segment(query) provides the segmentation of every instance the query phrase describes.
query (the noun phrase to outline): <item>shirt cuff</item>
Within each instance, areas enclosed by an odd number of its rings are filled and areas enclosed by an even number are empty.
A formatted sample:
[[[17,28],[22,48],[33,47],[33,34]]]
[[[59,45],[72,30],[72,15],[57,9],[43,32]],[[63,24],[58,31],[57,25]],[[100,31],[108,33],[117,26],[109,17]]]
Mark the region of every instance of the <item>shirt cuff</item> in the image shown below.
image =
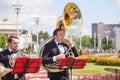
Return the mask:
[[[74,44],[72,44],[71,47],[74,47]]]
[[[57,59],[55,55],[53,58],[53,61],[56,61]]]

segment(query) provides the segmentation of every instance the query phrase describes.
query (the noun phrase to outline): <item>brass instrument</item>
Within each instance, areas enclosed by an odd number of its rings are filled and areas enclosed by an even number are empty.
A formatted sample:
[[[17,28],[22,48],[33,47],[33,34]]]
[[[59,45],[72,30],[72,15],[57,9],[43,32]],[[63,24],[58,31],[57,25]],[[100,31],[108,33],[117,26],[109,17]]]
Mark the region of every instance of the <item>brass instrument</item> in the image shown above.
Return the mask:
[[[14,53],[7,57],[9,57],[9,63],[11,67],[13,67],[15,62],[16,57],[17,58],[21,58],[25,55],[20,51],[19,51],[15,53]]]
[[[0,76],[3,77],[7,74],[13,70],[9,68],[5,68],[5,67],[1,62],[0,64]]]
[[[12,55],[8,55],[9,61],[9,65],[12,67],[14,66],[15,59],[18,58],[22,58],[23,57],[23,53],[19,51],[19,52],[11,54]],[[1,63],[0,64],[0,76],[3,77],[7,74],[11,72],[12,70],[12,68],[4,68],[6,67]]]
[[[56,28],[59,28],[63,30],[66,35],[67,35],[70,34],[68,35],[75,34],[75,35],[79,34],[80,30],[81,30],[82,20],[82,16],[80,11],[78,7],[75,3],[70,2],[65,6],[63,16],[59,17],[58,20],[56,24]],[[51,64],[42,64],[43,68],[47,70],[49,72],[59,72],[63,70],[58,70],[59,61],[57,61]],[[40,56],[42,56],[43,52],[42,54],[44,47],[44,45],[48,42],[54,38],[52,37],[48,39],[41,45],[39,51],[40,49],[39,53],[40,51]],[[71,48],[67,51],[68,53],[66,53],[66,55],[70,55],[71,53],[68,52]]]

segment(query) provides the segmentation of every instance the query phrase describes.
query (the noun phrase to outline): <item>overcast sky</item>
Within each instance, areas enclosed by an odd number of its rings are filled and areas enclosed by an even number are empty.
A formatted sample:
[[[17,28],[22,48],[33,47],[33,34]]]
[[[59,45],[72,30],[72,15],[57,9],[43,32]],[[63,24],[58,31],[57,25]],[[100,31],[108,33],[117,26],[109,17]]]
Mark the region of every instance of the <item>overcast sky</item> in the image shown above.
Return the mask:
[[[81,11],[83,19],[82,31],[82,35],[91,35],[91,24],[94,23],[104,22],[106,24],[116,24],[120,23],[120,0],[18,0],[19,4],[23,5],[19,15],[20,19],[20,23],[22,26],[22,28],[26,29],[34,33],[36,32],[35,17],[40,17],[39,30],[47,31],[51,34],[53,33],[51,32],[55,29],[55,25],[58,18],[59,17],[63,14],[63,12],[65,5],[69,2],[73,2],[77,4]],[[12,5],[17,3],[17,0],[0,0],[0,22],[3,18],[7,18],[14,22],[16,21],[16,13]]]

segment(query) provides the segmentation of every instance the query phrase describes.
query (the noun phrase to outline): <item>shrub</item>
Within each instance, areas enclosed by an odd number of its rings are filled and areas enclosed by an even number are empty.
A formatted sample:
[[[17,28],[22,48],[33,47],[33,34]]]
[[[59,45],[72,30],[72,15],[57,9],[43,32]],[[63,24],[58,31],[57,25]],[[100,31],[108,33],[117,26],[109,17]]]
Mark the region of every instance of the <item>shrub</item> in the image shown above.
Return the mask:
[[[103,65],[116,66],[120,66],[120,60],[117,58],[111,58],[108,57],[104,58],[97,58],[95,63],[99,65]]]
[[[91,54],[87,55],[84,55],[78,56],[82,58],[87,58],[88,60],[88,62],[94,63],[98,65],[103,65],[116,66],[120,66],[120,59],[115,56],[118,56],[120,54],[104,54],[96,55]]]

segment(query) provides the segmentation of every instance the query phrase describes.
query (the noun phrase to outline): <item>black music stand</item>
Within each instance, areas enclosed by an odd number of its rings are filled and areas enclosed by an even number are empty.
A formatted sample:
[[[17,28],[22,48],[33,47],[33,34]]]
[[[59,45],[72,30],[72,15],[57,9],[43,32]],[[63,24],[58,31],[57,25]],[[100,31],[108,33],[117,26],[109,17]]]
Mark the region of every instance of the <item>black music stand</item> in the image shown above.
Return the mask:
[[[88,61],[88,59],[77,58],[69,57],[68,58],[60,59],[60,64],[58,68],[59,69],[66,68],[70,69],[71,75],[71,80],[72,80],[72,69],[83,69]]]
[[[25,58],[18,58],[15,60],[15,64],[14,64],[12,72],[13,74],[20,73],[20,74],[23,73],[35,73],[39,72],[40,66],[41,68],[42,58],[29,58],[23,57]]]

